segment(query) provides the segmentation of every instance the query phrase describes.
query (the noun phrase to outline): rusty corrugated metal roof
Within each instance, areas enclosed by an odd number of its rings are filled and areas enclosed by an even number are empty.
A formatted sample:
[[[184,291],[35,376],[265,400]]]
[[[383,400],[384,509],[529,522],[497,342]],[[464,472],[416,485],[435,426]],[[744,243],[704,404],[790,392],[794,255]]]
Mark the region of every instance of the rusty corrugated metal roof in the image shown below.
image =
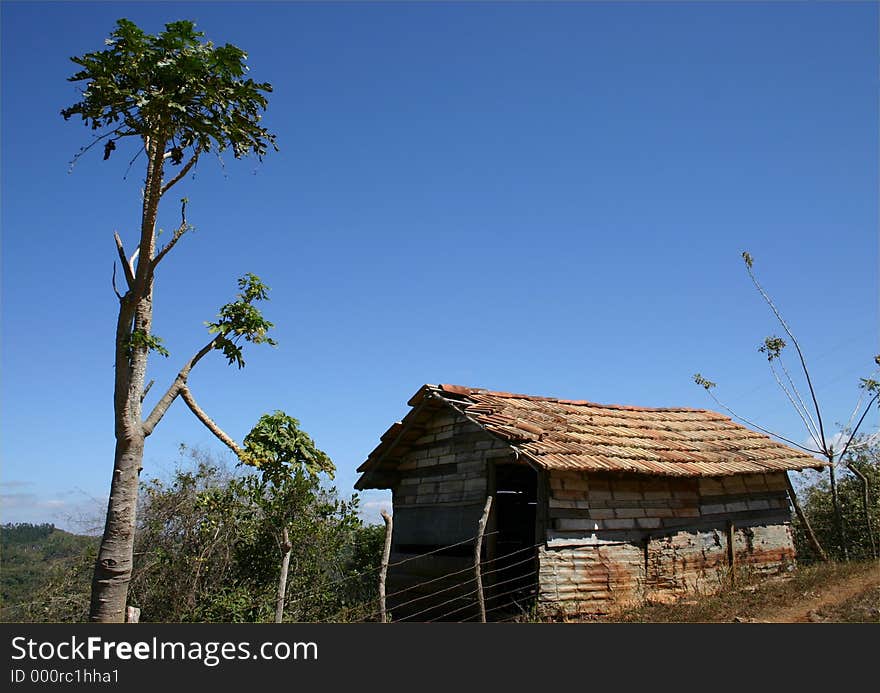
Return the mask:
[[[718,476],[816,468],[824,465],[822,461],[736,423],[728,417],[713,411],[687,408],[654,408],[598,404],[583,400],[569,400],[492,391],[455,385],[425,385],[408,402],[414,409],[404,421],[404,425],[428,399],[441,401],[457,410],[492,434],[505,440],[539,466],[549,470],[609,471],[671,476]],[[383,436],[380,444],[357,471],[365,472],[375,468],[388,451],[402,425],[398,423]]]

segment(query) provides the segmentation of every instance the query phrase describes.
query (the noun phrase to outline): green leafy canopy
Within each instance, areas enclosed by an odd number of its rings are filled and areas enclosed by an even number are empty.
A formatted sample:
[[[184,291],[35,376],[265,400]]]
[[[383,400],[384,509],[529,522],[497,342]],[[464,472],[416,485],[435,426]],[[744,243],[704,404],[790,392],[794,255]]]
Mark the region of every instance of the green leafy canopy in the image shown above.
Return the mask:
[[[268,479],[277,485],[285,478],[303,469],[311,476],[316,476],[322,472],[333,478],[335,467],[327,454],[318,449],[310,436],[300,429],[299,421],[281,411],[276,411],[271,414],[264,414],[244,439],[244,450],[241,456],[242,462],[260,469]]]
[[[202,42],[203,32],[195,31],[195,22],[184,20],[166,24],[164,32],[150,36],[128,19],[119,19],[115,29],[105,41],[106,49],[70,59],[83,68],[68,79],[73,82],[87,82],[80,101],[60,112],[66,120],[78,114],[92,130],[111,129],[101,137],[111,137],[105,145],[104,159],[116,148],[114,141],[127,136],[154,137],[164,142],[172,141],[171,159],[176,165],[182,162],[182,149],[191,146],[200,151],[232,149],[236,159],[252,153],[262,156],[270,145],[277,150],[274,135],[260,125],[261,113],[268,106],[265,93],[273,91],[270,83],[258,83],[247,77],[246,53],[232,44],[216,46],[210,41]]]

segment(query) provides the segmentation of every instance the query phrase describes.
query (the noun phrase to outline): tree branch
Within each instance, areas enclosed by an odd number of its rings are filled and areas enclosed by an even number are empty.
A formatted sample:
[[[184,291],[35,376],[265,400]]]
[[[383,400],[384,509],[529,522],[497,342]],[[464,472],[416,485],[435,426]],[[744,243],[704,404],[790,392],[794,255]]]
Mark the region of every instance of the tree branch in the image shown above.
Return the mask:
[[[799,402],[802,406],[799,395],[797,401],[782,381],[779,376],[771,360],[769,363],[771,371],[778,385],[786,395],[795,410],[799,416],[807,431],[813,441],[817,447],[822,447],[818,439],[818,432],[814,432],[814,428],[811,426],[812,420],[808,419],[809,413],[801,409]]]
[[[824,433],[824,429],[820,409],[810,375],[806,365],[803,353],[796,338],[770,297],[758,281],[752,269],[751,257],[746,262],[748,274],[759,293],[771,309],[795,347],[801,363],[810,392],[817,418],[820,436],[821,445],[823,449],[827,449],[827,445]]]
[[[781,357],[779,360],[779,364],[787,380],[791,387],[793,393],[796,397],[802,411],[809,421],[810,425],[808,428],[811,432],[816,434],[813,437],[814,441],[819,445],[819,433],[815,422],[809,412],[804,401],[797,388]]]
[[[234,442],[230,436],[217,426],[198,405],[187,387],[184,384],[180,389],[180,394],[183,400],[194,414],[215,436],[235,453],[237,457],[241,457],[242,451],[240,447]]]
[[[719,400],[709,388],[705,388],[716,404],[724,409],[735,418],[771,436],[775,437],[808,453],[813,454],[823,454],[822,451],[810,449],[806,447],[769,430],[764,428],[753,422],[739,415]]]
[[[170,188],[178,182],[190,171],[197,161],[201,152],[201,149],[197,149],[190,159],[182,168],[174,178],[173,178],[162,187],[160,193],[160,197],[164,195]]]
[[[175,231],[171,239],[157,254],[152,263],[152,268],[154,271],[156,267],[163,258],[173,247],[184,234],[191,228],[187,222],[185,214],[186,210],[187,198],[182,198],[181,215],[182,220],[180,225]]]
[[[129,289],[133,288],[134,284],[134,273],[131,262],[133,262],[133,257],[131,261],[127,258],[124,249],[123,244],[118,232],[114,232],[114,238],[116,245],[119,258],[122,265],[125,276]]]
[[[114,261],[113,265],[111,281],[112,287],[115,294],[121,302],[124,297],[118,290],[116,283],[116,265]]]
[[[221,335],[218,335],[198,351],[179,371],[177,376],[142,424],[143,436],[149,436],[175,399],[181,393],[181,389],[185,387],[188,376],[193,367],[209,352],[214,348]]]
[[[860,427],[871,408],[872,404],[877,400],[880,393],[875,393],[871,399],[868,402],[864,411],[853,429],[849,438],[839,454],[841,461],[848,450]]]

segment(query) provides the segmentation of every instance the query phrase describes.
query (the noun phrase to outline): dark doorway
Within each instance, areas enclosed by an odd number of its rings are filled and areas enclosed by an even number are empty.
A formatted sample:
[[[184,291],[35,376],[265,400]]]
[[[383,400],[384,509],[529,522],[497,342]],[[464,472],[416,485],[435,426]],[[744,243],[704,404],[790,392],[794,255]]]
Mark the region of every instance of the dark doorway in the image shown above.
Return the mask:
[[[494,513],[494,559],[488,568],[492,571],[487,592],[487,617],[491,620],[503,620],[510,619],[528,612],[534,602],[537,582],[536,527],[537,495],[537,474],[530,466],[519,464],[500,464],[495,466]]]

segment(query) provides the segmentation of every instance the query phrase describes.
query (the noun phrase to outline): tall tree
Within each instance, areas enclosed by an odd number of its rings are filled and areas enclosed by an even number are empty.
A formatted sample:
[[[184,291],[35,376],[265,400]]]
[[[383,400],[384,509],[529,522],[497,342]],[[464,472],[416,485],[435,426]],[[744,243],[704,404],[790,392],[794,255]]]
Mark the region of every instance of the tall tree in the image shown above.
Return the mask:
[[[202,154],[231,150],[236,159],[252,154],[262,157],[270,146],[275,147],[275,136],[259,123],[272,85],[247,78],[246,52],[230,44],[215,47],[191,21],[171,22],[157,35],[149,35],[129,20],[120,19],[101,50],[70,59],[81,68],[69,81],[86,83],[79,101],[61,112],[65,120],[78,115],[93,132],[94,141],[81,149],[77,157],[103,142],[103,159],[108,160],[120,142],[132,139],[147,157],[137,249],[129,256],[118,233],[114,238],[125,281],[124,292],[114,288],[120,302],[115,334],[115,377],[113,398],[116,442],[111,486],[104,531],[95,566],[89,620],[104,622],[123,622],[131,573],[138,486],[145,442],[177,396],[182,396],[194,412],[200,411],[186,385],[191,369],[212,350],[221,350],[230,363],[243,367],[242,342],[273,343],[267,334],[272,326],[254,305],[267,298],[267,287],[252,273],[240,278],[238,299],[222,307],[218,320],[209,326],[214,336],[187,361],[147,417],[142,414],[149,351],[168,356],[160,338],[152,333],[154,280],[157,267],[191,228],[186,218],[186,199],[181,199],[181,222],[164,247],[157,248],[157,219],[160,201],[189,173]]]
[[[697,373],[693,378],[696,384],[704,388],[717,403],[735,418],[807,452],[825,459],[829,477],[829,485],[835,528],[837,554],[846,560],[848,556],[848,544],[837,485],[837,466],[846,464],[855,448],[853,444],[866,417],[872,407],[880,401],[880,383],[874,378],[876,371],[869,377],[860,379],[859,387],[862,392],[847,422],[837,436],[829,435],[804,353],[794,333],[782,315],[779,309],[755,275],[753,255],[744,250],[742,256],[748,275],[757,291],[768,306],[796,352],[800,372],[809,395],[809,404],[796,385],[796,381],[782,359],[783,351],[789,345],[784,338],[774,335],[766,337],[757,349],[766,356],[773,378],[802,421],[811,443],[802,444],[779,435],[739,415],[718,399],[711,390],[717,385]],[[827,556],[810,524],[808,516],[800,506],[793,487],[789,481],[790,496],[814,551],[824,560]],[[863,486],[865,509],[866,534],[874,541],[867,505],[869,496],[869,479],[855,466],[849,464],[848,468]],[[874,365],[880,368],[880,354],[874,357]],[[835,441],[843,443],[835,447]]]

